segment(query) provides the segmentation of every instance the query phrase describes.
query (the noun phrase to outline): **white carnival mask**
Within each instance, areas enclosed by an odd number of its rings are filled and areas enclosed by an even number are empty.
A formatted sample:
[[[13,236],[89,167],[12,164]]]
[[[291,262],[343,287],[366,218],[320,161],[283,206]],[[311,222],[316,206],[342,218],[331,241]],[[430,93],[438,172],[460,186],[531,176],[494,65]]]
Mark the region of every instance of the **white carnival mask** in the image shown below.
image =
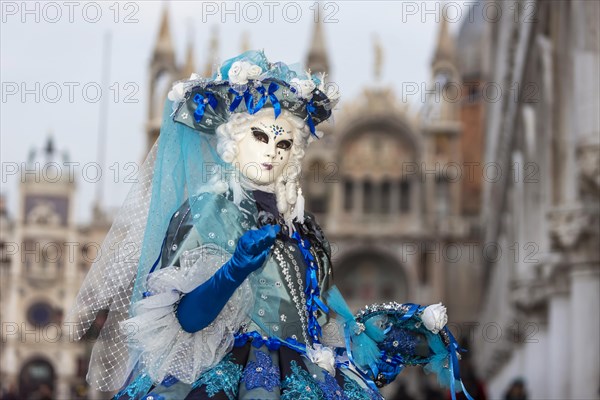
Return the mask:
[[[243,138],[238,142],[238,153],[233,162],[244,176],[258,185],[269,185],[275,182],[281,175],[286,173],[286,167],[292,151],[293,137],[293,125],[281,116],[275,120],[274,115],[264,115],[255,117],[242,127],[247,131]]]

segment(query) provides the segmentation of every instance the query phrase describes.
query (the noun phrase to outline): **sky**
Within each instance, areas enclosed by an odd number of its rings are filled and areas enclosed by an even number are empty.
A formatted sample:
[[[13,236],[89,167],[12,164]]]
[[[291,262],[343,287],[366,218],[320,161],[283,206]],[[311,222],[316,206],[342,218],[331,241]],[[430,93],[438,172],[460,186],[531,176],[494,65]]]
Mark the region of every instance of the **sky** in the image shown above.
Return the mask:
[[[206,2],[178,1],[166,3],[157,1],[35,2],[5,1],[1,3],[0,52],[2,95],[0,118],[2,172],[1,191],[8,199],[9,214],[14,216],[18,209],[18,184],[24,173],[24,163],[31,148],[41,148],[51,134],[58,152],[66,151],[72,164],[77,188],[75,220],[82,225],[91,218],[91,206],[99,184],[103,189],[102,205],[111,209],[118,208],[126,196],[135,167],[146,155],[145,125],[148,104],[149,66],[164,6],[169,8],[171,32],[178,62],[182,63],[189,42],[194,46],[196,70],[202,71],[205,67],[211,29],[219,31],[219,59],[224,60],[240,53],[243,35],[247,35],[250,48],[263,48],[270,61],[303,62],[310,46],[315,15],[315,2]],[[360,95],[363,88],[374,84],[392,87],[400,98],[403,82],[415,82],[421,85],[430,81],[430,65],[437,37],[440,11],[449,18],[451,32],[456,32],[465,13],[464,2],[354,1],[323,1],[321,13],[332,78],[342,91],[341,106]],[[105,157],[99,182],[97,176],[99,122],[103,95],[107,97]],[[96,90],[102,87],[103,43],[107,35],[111,36],[109,86],[101,94]],[[381,82],[374,83],[374,36],[378,38],[384,51]],[[414,110],[419,110],[420,96],[408,98]],[[69,174],[69,167],[65,166],[61,173]]]

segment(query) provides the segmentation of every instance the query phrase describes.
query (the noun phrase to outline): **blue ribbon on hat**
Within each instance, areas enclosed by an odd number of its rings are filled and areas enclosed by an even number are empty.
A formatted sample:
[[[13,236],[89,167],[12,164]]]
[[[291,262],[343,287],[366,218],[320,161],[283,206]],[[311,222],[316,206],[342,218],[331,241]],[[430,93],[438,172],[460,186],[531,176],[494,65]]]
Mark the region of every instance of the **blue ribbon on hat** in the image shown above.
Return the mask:
[[[229,108],[229,111],[232,112],[236,109],[244,98],[246,96],[250,94],[246,91],[242,93],[238,93],[238,92],[231,88],[229,88],[229,92],[236,95],[235,96],[235,97]]]
[[[266,101],[264,94],[254,105],[254,97],[247,88],[242,94],[229,87],[229,92],[235,94],[235,97],[229,108],[229,111],[232,112],[241,104],[242,100],[245,102],[248,113],[252,115],[261,109],[264,105]],[[258,87],[257,91],[262,94],[264,93],[264,87]]]
[[[260,107],[262,108],[266,102],[268,98],[273,106],[275,115],[275,119],[280,115],[281,111],[281,106],[278,100],[274,93],[279,89],[279,85],[274,82],[270,82],[269,86],[267,91],[263,86],[257,87],[257,91],[262,94],[262,98],[260,100]]]
[[[252,104],[254,103],[254,99],[252,94],[251,94],[249,90],[246,90],[245,94],[244,92],[244,97],[248,113],[252,115],[254,114],[261,109],[265,102],[262,97],[259,100],[256,104]]]
[[[206,109],[207,104],[211,106],[214,110],[217,106],[218,102],[214,95],[210,92],[206,92],[203,97],[199,92],[194,96],[193,101],[197,104],[197,108],[194,112],[194,117],[196,122],[199,123],[202,119]]]
[[[309,100],[311,101],[308,101],[306,106],[307,116],[307,122],[309,126],[311,134],[317,138],[318,138],[315,131],[315,125],[311,114],[316,111],[316,108],[313,103],[313,100]]]

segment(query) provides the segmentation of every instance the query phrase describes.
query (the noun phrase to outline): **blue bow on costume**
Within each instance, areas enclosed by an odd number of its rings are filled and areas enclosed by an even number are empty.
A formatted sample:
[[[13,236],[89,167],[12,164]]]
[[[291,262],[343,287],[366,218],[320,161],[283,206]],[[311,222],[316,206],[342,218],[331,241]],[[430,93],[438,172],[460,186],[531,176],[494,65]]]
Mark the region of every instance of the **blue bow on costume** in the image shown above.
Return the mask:
[[[195,122],[200,123],[205,112],[207,104],[211,106],[213,110],[216,109],[218,102],[214,95],[210,92],[206,92],[203,96],[199,93],[195,95],[193,100],[198,105],[194,113]]]

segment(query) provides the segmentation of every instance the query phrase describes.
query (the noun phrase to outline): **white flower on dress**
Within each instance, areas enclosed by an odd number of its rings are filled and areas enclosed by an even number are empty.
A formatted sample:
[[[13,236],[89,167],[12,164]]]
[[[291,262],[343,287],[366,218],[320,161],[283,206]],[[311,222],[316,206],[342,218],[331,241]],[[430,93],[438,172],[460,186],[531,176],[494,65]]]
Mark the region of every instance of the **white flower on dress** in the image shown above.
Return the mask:
[[[426,328],[436,335],[440,330],[446,325],[448,318],[446,312],[446,307],[441,304],[443,303],[439,303],[426,307],[422,313],[421,318]]]
[[[228,73],[228,78],[230,83],[237,85],[242,85],[247,84],[249,79],[257,79],[262,73],[262,69],[260,66],[252,64],[246,61],[235,61],[231,66]]]
[[[320,367],[328,371],[330,375],[335,376],[335,354],[333,350],[329,347],[324,346],[320,344],[313,344],[313,347],[309,346],[306,347],[306,355],[310,361],[316,364]]]
[[[312,98],[313,94],[312,93],[316,86],[312,79],[308,79],[302,80],[297,78],[293,78],[290,82],[290,85],[296,90],[296,94],[301,98],[308,100]]]

